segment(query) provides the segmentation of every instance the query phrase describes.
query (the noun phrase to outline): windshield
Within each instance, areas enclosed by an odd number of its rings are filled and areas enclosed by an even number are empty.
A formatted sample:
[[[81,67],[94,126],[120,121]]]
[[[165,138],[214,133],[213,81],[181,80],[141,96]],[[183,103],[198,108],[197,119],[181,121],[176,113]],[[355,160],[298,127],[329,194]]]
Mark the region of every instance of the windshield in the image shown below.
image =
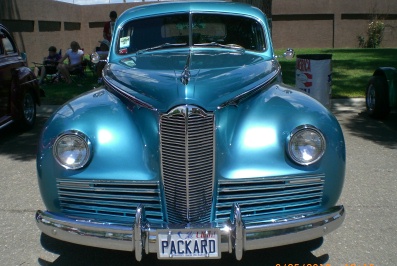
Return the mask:
[[[243,49],[256,51],[260,52],[266,49],[264,34],[263,29],[260,23],[253,19],[241,16],[231,15],[209,14],[192,14],[192,24],[189,26],[189,14],[174,14],[172,15],[160,16],[142,19],[133,20],[125,24],[118,33],[118,54],[128,54],[153,50],[175,48],[183,46],[203,46],[233,49]]]

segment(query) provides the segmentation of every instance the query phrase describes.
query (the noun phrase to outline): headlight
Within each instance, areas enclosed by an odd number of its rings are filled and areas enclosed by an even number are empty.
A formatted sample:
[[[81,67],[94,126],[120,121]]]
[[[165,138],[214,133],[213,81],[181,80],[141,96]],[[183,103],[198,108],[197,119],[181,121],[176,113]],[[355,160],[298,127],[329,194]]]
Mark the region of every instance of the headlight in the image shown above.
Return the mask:
[[[288,153],[291,159],[295,162],[302,165],[309,165],[314,163],[321,159],[324,153],[326,148],[326,144],[325,139],[321,132],[316,128],[312,126],[308,125],[304,125],[296,128],[290,135],[288,145]]]
[[[89,160],[91,155],[91,143],[86,135],[80,132],[76,131],[68,131],[58,136],[54,144],[53,149],[53,153],[55,158],[60,165],[67,169],[77,169],[81,168],[85,166]]]

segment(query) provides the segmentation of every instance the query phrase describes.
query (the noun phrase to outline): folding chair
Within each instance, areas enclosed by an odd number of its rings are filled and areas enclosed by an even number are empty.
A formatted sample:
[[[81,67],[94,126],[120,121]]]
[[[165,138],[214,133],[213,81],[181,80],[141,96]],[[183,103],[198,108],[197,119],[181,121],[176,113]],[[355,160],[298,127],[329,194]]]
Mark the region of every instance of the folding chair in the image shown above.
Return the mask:
[[[39,69],[38,74],[39,76],[44,66],[45,71],[45,75],[46,74],[44,78],[45,82],[49,83],[53,83],[58,77],[58,70],[57,68],[58,62],[44,60],[43,63],[38,63],[34,62],[32,63],[36,66],[34,67]],[[58,53],[61,58],[62,53],[62,49],[60,49]]]
[[[81,78],[85,78],[86,76],[86,69],[88,64],[88,60],[84,59],[83,62],[82,62],[80,67],[78,67],[71,71],[69,71],[69,74],[72,76],[77,76]]]

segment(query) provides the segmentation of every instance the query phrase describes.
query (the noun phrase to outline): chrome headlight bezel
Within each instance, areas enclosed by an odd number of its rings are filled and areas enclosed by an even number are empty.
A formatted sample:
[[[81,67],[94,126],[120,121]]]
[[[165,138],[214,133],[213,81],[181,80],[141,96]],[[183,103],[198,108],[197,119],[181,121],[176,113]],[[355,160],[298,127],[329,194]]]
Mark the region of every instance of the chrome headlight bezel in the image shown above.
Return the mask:
[[[326,148],[326,140],[324,136],[321,131],[317,128],[311,125],[301,125],[303,126],[296,127],[290,134],[287,141],[288,150],[288,154],[291,160],[300,165],[306,166],[311,165],[319,161],[323,156],[325,152]],[[309,149],[307,148],[312,147]]]
[[[71,170],[75,170],[80,169],[87,165],[91,158],[92,152],[92,145],[90,139],[83,133],[79,131],[75,130],[71,130],[63,133],[58,136],[55,141],[53,147],[53,155],[58,164],[66,169]]]

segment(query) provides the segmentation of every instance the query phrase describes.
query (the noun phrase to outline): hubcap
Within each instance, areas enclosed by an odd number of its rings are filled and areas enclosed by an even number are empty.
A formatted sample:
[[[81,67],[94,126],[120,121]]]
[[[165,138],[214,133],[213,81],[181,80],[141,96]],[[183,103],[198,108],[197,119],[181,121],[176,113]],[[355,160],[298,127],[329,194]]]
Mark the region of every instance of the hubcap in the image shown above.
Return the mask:
[[[375,89],[373,85],[371,84],[368,90],[368,92],[366,98],[367,105],[370,110],[373,110],[375,108],[375,104],[376,98]]]
[[[34,102],[32,95],[29,93],[27,93],[24,98],[23,106],[24,118],[25,118],[27,122],[32,122],[34,118],[35,112],[34,107],[35,109]]]

